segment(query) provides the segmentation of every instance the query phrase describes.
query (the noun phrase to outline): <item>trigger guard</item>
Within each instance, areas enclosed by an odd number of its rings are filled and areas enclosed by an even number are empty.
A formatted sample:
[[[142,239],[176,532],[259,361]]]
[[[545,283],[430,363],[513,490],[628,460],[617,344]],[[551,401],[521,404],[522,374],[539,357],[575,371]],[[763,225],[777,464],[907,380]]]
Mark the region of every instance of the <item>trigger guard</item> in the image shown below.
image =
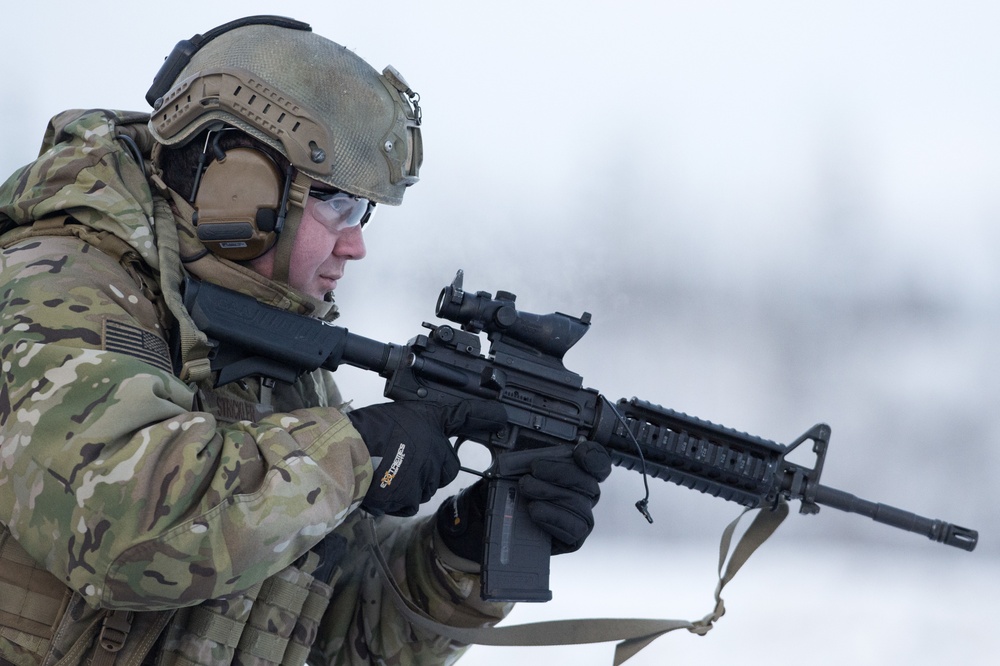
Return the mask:
[[[491,471],[496,465],[496,455],[491,447],[483,445],[483,448],[490,454],[490,463],[485,470],[479,470],[468,467],[462,464],[461,458],[459,455],[460,449],[465,442],[476,441],[466,437],[457,437],[453,446],[453,450],[460,463],[460,470],[472,474],[481,478],[489,478],[493,476]]]

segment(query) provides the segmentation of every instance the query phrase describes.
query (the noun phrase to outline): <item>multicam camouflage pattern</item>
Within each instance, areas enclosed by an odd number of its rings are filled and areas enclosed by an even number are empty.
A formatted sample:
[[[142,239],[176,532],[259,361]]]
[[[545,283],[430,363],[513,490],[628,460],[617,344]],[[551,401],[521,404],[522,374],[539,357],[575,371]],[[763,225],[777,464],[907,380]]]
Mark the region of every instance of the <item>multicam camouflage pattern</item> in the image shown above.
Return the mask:
[[[297,664],[312,646],[312,663],[449,664],[463,648],[435,636],[424,636],[405,625],[382,598],[362,549],[350,549],[338,568],[336,591],[317,579],[310,549],[332,538],[347,539],[373,472],[366,447],[338,406],[341,400],[327,372],[307,376],[295,386],[277,385],[270,407],[261,406],[256,382],[224,387],[188,386],[171,373],[169,318],[151,297],[147,279],[95,245],[102,233],[123,241],[142,258],[145,271],[154,282],[159,269],[153,213],[157,199],[119,135],[124,132],[143,150],[150,145],[138,117],[96,112],[65,114],[53,120],[41,157],[0,187],[0,264],[0,520],[29,554],[79,595],[86,608],[132,609],[140,617],[183,607],[164,636],[165,657],[182,654],[195,663],[267,663],[277,656]],[[475,626],[497,621],[508,608],[479,602],[475,577],[446,570],[432,555],[429,522],[409,520],[396,524],[385,534],[391,560],[411,594],[443,621]],[[272,639],[249,640],[253,630],[226,641],[198,641],[187,635],[193,614],[221,615],[278,637],[280,650]],[[42,647],[0,631],[0,656],[20,665],[40,664]],[[70,234],[17,237],[32,220],[67,214]],[[279,585],[295,589],[301,608],[268,608],[265,592]],[[220,271],[215,263],[212,277],[221,284],[245,291],[245,270]],[[72,643],[54,641],[53,655],[67,654]]]

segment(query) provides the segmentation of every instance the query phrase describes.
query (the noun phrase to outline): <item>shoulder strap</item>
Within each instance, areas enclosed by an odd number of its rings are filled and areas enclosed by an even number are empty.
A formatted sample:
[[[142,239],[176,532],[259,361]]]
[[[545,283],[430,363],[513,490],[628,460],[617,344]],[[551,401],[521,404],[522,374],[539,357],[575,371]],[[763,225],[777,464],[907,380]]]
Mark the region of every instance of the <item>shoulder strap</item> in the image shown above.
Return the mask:
[[[460,628],[440,623],[411,602],[401,591],[378,544],[373,519],[361,521],[358,527],[362,540],[377,564],[377,569],[396,607],[407,620],[415,625],[461,643],[500,646],[544,646],[582,644],[619,641],[615,651],[614,666],[619,666],[663,634],[680,628],[699,635],[707,634],[726,610],[720,593],[756,549],[774,532],[788,514],[787,504],[782,502],[773,510],[761,510],[729,556],[731,543],[738,524],[748,510],[740,514],[724,531],[720,545],[719,580],[715,593],[716,604],[712,613],[697,621],[659,619],[582,619],[542,622],[501,627]]]
[[[197,382],[208,378],[211,374],[209,355],[211,351],[206,334],[198,329],[184,305],[181,294],[183,274],[178,233],[170,204],[166,198],[156,197],[154,201],[154,216],[157,228],[157,243],[160,267],[160,285],[167,307],[177,322],[181,357],[180,380],[187,382]],[[157,174],[152,174],[150,181],[163,197],[169,197],[175,206],[191,208],[189,204],[170,190]]]

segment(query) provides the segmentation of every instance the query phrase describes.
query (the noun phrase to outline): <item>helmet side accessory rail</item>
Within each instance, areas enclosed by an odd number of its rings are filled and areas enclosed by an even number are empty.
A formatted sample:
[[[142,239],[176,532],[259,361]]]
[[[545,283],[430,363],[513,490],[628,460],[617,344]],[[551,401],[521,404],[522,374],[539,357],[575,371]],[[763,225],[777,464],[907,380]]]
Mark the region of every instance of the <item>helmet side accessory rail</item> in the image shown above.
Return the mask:
[[[302,105],[293,102],[277,88],[250,72],[239,68],[226,67],[199,72],[179,83],[163,97],[160,108],[155,111],[151,121],[160,136],[169,139],[194,123],[197,118],[209,112],[223,110],[238,118],[243,118],[281,143],[286,155],[293,164],[312,164],[316,174],[325,175],[332,170],[328,147],[331,142],[326,128]]]

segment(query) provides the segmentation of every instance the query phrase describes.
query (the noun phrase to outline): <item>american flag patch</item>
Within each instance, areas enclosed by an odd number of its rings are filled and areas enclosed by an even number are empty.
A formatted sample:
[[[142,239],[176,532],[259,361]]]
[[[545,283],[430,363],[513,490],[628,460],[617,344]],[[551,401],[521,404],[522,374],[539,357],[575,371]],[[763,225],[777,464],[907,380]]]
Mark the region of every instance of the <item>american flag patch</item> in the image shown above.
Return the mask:
[[[167,344],[162,338],[139,327],[118,321],[112,320],[105,320],[104,329],[104,350],[121,353],[137,358],[166,372],[172,373],[172,364]]]

